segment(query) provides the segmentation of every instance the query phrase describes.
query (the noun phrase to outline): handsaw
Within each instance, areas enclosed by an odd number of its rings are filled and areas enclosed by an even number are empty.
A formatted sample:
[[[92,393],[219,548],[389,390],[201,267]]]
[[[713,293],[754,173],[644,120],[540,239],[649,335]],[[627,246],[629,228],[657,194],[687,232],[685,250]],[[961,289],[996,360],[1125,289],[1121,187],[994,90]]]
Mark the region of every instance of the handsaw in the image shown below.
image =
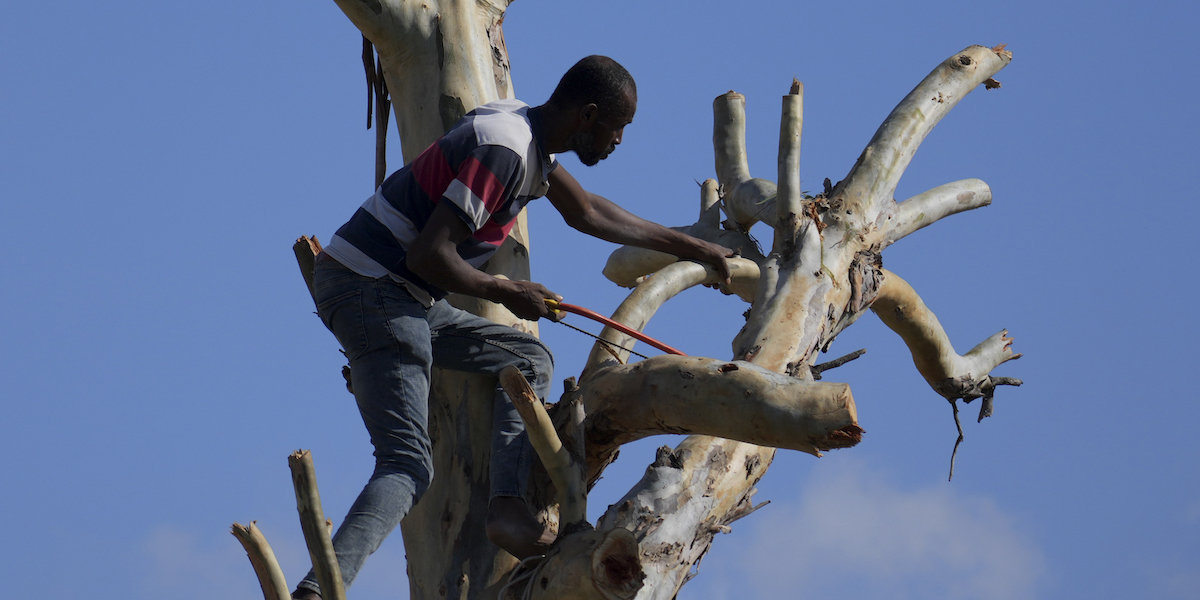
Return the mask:
[[[545,302],[552,310],[570,312],[588,318],[652,346],[666,353],[682,356],[688,356],[682,352],[641,332],[619,323],[588,309],[575,305],[560,302],[551,298],[546,298]]]

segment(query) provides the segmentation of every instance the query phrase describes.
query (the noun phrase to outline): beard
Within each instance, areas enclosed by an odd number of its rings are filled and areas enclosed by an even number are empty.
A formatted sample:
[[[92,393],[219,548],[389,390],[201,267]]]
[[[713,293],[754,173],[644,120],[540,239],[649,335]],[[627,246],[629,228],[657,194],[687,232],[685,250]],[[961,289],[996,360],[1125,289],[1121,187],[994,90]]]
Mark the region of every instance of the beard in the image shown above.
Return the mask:
[[[595,136],[590,132],[573,133],[567,140],[568,150],[575,152],[579,160],[585,165],[590,167],[595,165],[600,161],[606,158],[615,149],[615,145],[604,151],[595,149]]]

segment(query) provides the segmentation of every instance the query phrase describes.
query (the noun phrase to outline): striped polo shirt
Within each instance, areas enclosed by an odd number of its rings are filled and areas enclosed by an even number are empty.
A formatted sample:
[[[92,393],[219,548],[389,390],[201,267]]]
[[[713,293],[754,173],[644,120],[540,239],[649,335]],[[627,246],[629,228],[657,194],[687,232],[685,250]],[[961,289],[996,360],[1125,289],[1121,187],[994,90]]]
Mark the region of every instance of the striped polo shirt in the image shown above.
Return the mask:
[[[473,267],[480,268],[505,240],[520,211],[530,201],[545,195],[549,188],[548,175],[558,164],[553,155],[545,154],[540,120],[530,118],[528,104],[515,100],[499,100],[480,106],[462,118],[413,162],[392,174],[335,234],[324,250],[341,263],[361,275],[377,278],[387,276],[406,285],[415,298],[428,306],[447,294],[406,268],[407,251],[439,203],[446,200],[473,233],[457,247],[458,254]]]

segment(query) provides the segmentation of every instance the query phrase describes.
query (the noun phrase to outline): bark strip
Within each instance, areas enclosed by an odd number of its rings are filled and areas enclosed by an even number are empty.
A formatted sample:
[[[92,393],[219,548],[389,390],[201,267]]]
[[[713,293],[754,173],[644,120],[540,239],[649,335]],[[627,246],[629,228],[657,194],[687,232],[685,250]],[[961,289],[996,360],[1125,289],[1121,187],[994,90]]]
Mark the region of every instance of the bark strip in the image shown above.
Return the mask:
[[[766,472],[775,454],[775,449],[704,436],[688,436],[674,449],[663,446],[640,482],[618,502],[610,506],[596,526],[602,531],[626,529],[632,531],[638,540],[641,562],[647,576],[638,600],[670,600],[677,597],[679,588],[689,579],[693,567],[709,549],[716,534],[729,531],[729,524],[753,510],[754,487]]]

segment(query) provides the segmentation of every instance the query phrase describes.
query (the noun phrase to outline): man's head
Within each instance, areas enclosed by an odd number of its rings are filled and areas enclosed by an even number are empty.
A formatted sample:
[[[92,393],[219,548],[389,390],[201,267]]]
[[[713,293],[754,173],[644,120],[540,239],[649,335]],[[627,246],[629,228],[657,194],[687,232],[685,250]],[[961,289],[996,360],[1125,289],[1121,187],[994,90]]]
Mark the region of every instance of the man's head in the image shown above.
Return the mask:
[[[547,104],[574,117],[574,125],[567,141],[567,150],[574,151],[585,165],[592,166],[608,156],[621,141],[624,127],[631,122],[636,111],[637,97],[636,86],[629,72],[611,58],[594,55],[580,60],[563,76]]]

